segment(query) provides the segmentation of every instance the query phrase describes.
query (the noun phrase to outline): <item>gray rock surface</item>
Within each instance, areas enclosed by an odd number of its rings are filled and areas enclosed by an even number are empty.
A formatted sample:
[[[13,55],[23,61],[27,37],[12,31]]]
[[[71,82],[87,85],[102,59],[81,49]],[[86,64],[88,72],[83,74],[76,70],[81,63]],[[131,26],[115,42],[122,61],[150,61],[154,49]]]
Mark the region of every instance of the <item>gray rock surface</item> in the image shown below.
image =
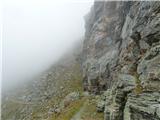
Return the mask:
[[[160,120],[159,112],[160,106],[159,98],[160,96],[160,1],[133,1],[121,2],[111,1],[107,2],[103,1],[95,1],[95,2],[89,14],[85,16],[86,22],[86,30],[84,43],[83,47],[82,60],[83,78],[84,90],[88,91],[95,94],[99,94],[102,90],[103,92],[97,106],[97,111],[104,112],[104,119],[107,120]]]
[[[124,119],[127,120],[159,120],[160,118],[160,102],[158,101],[160,98],[160,93],[156,92],[150,93],[145,92],[141,94],[137,96],[138,95],[130,94],[129,93],[128,98],[124,111]]]

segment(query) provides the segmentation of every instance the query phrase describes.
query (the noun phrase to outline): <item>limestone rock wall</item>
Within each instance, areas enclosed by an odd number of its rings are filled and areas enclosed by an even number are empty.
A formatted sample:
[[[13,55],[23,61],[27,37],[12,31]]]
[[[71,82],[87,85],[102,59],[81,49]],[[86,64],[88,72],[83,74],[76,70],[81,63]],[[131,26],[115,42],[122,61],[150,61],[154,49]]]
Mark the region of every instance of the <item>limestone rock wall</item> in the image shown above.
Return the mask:
[[[106,2],[105,1],[97,2],[95,1],[94,5],[93,5],[89,14],[85,16],[86,22],[86,29],[85,38],[83,46],[82,61],[83,78],[84,90],[88,91],[95,94],[101,93],[103,91],[107,92],[106,97],[104,100],[104,106],[105,120],[160,120],[160,1],[144,1],[140,2],[136,1],[121,2],[116,1]]]

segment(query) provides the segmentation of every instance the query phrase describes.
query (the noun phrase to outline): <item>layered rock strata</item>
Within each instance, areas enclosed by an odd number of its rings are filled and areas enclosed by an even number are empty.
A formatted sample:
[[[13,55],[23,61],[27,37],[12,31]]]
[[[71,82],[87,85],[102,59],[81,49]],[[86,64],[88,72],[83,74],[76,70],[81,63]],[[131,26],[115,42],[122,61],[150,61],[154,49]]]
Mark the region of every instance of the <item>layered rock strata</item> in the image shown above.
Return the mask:
[[[94,94],[98,94],[104,92],[102,103],[103,104],[99,103],[100,107],[96,107],[101,111],[104,111],[105,115],[104,119],[107,120],[160,120],[160,1],[133,1],[121,2],[116,1],[106,2],[105,1],[97,2],[96,0],[89,14],[85,16],[86,22],[86,30],[84,43],[83,48],[82,58],[83,80],[84,90],[88,91]]]

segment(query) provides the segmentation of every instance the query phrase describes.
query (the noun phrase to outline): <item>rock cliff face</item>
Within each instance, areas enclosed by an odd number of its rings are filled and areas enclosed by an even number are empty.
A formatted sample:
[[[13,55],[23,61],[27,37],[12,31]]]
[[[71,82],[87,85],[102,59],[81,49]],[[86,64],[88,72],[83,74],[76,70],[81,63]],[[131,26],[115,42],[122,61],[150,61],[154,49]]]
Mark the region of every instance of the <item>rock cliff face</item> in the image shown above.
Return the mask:
[[[95,2],[89,14],[85,17],[86,21],[86,30],[82,56],[83,82],[84,86],[84,90],[88,91],[92,93],[97,94],[103,92],[103,99],[99,102],[105,104],[99,104],[101,109],[100,111],[104,111],[105,116],[104,117],[105,120],[160,120],[160,2],[156,1],[152,1],[140,2],[136,1],[132,2],[131,1],[125,2],[106,2],[100,1],[102,2]]]

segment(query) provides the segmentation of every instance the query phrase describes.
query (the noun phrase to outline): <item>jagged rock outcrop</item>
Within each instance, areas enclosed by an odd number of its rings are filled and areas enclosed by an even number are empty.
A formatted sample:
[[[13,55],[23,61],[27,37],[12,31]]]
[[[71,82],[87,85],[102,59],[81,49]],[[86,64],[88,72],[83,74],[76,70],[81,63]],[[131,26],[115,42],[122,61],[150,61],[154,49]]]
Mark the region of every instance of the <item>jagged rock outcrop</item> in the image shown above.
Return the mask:
[[[118,62],[119,48],[121,44],[121,32],[124,22],[124,17],[128,8],[129,5],[130,7],[130,2],[95,2],[94,6],[92,7],[91,12],[90,14],[86,16],[86,35],[84,43],[83,52],[83,71],[84,85],[84,89],[97,93],[100,90],[106,89],[112,86],[113,81],[115,76],[116,76],[112,71],[116,70],[116,69]]]
[[[95,94],[105,91],[102,98],[103,98],[97,106],[99,112],[104,111],[104,120],[160,120],[160,52],[160,1],[130,1],[124,2],[113,1],[109,2],[101,1],[102,2],[95,1],[94,5],[91,9],[90,13],[85,17],[86,21],[86,30],[82,58],[83,79],[84,89],[85,90]]]

